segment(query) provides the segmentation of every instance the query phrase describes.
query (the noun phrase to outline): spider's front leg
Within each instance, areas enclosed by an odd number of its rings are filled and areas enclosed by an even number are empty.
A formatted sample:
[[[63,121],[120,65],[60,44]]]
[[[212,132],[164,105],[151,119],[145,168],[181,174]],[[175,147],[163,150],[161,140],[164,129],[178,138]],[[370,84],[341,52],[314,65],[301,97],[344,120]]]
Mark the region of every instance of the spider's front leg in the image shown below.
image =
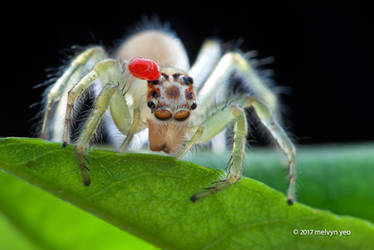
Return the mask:
[[[106,59],[97,63],[89,73],[83,77],[79,82],[75,84],[73,88],[68,91],[67,103],[65,116],[65,120],[63,134],[63,147],[69,143],[70,137],[71,118],[73,109],[74,109],[74,104],[78,97],[87,89],[97,80],[108,83],[109,82],[121,83],[124,81],[117,61],[112,59]]]
[[[88,118],[81,133],[77,142],[75,146],[75,152],[76,150],[79,165],[83,179],[83,183],[87,186],[90,185],[90,178],[87,172],[88,169],[86,165],[85,158],[85,153],[90,141],[92,137],[96,131],[103,116],[105,112],[108,108],[110,101],[113,95],[118,89],[119,86],[116,84],[106,84],[98,96],[96,100],[94,109]]]
[[[214,114],[209,117],[199,125],[195,133],[192,137],[190,141],[187,142],[186,147],[181,150],[177,155],[177,158],[181,158],[195,143],[205,143],[221,132],[230,122],[234,121],[234,133],[232,154],[229,163],[228,172],[226,178],[220,181],[214,185],[201,192],[195,194],[190,198],[193,202],[199,199],[219,191],[233,184],[241,178],[241,173],[247,134],[247,122],[244,110],[236,104],[227,106],[222,109],[218,109]]]
[[[286,133],[274,118],[274,116],[269,108],[264,104],[260,101],[253,97],[247,97],[242,100],[239,99],[239,102],[244,102],[244,107],[252,107],[260,121],[269,132],[280,148],[287,157],[288,159],[288,174],[289,178],[287,194],[287,201],[288,205],[292,205],[295,200],[295,191],[296,169],[296,150],[294,145]]]
[[[245,114],[244,109],[249,107],[253,108],[260,121],[270,133],[289,160],[288,172],[289,174],[289,182],[287,194],[287,204],[292,205],[295,199],[296,158],[295,153],[295,147],[285,132],[274,118],[270,109],[259,100],[252,96],[243,96],[238,98],[230,99],[231,105],[227,106],[226,103],[222,103],[217,106],[217,111],[209,117],[199,126],[191,140],[186,144],[186,148],[182,149],[180,154],[176,154],[179,158],[192,147],[192,145],[206,142],[211,139],[226,127],[230,122],[234,120],[234,133],[232,154],[229,163],[227,177],[221,181],[201,192],[194,194],[191,198],[192,202],[221,190],[233,184],[241,178],[242,167],[247,133],[247,120]]]
[[[113,100],[122,100],[120,112],[122,114],[127,114],[123,120],[127,124],[119,124],[121,130],[126,128],[124,127],[129,127],[128,120],[128,108],[125,101],[123,99],[123,93],[121,93],[125,86],[124,77],[120,65],[116,60],[111,59],[107,59],[99,62],[93,67],[92,71],[83,77],[68,93],[68,104],[67,102],[64,130],[64,141],[63,146],[67,145],[69,138],[69,132],[71,116],[71,112],[73,109],[74,103],[81,93],[90,86],[97,80],[99,80],[106,83],[97,98],[95,104],[94,109],[90,114],[82,130],[75,147],[81,172],[82,174],[84,184],[89,186],[90,180],[85,161],[85,152],[89,145],[91,139],[95,133],[106,111]],[[113,97],[118,97],[114,99]]]
[[[259,119],[264,126],[270,133],[288,159],[288,163],[289,184],[287,194],[287,202],[289,205],[293,204],[295,197],[295,184],[296,172],[295,147],[289,138],[286,133],[278,123],[279,115],[279,107],[277,97],[266,84],[263,78],[258,75],[249,62],[240,53],[230,52],[224,55],[218,63],[214,70],[200,90],[198,95],[199,103],[199,107],[198,114],[202,116],[214,105],[215,98],[211,97],[226,93],[230,83],[230,78],[234,72],[243,81],[250,86],[253,91],[254,96],[248,96],[234,97],[218,105],[216,113],[203,123],[204,133],[200,136],[199,129],[187,144],[188,149],[195,143],[202,143],[208,141],[224,129],[231,120],[235,120],[233,156],[229,163],[229,168],[228,178],[208,189],[193,196],[192,201],[220,190],[230,185],[235,181],[233,175],[240,179],[241,171],[241,158],[236,156],[241,151],[239,140],[245,140],[243,128],[240,129],[238,116],[234,117],[228,110],[227,102],[242,109],[250,107],[253,108]],[[178,156],[182,156],[188,150],[184,148]]]

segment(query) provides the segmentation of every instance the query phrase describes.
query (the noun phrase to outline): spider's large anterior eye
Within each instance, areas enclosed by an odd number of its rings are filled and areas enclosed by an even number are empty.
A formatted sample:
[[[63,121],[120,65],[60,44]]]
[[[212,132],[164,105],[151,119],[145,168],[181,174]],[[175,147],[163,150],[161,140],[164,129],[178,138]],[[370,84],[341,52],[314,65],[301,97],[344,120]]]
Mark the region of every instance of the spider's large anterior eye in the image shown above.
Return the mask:
[[[190,113],[191,112],[184,110],[183,110],[176,112],[174,115],[174,119],[178,121],[183,121],[187,119],[189,117]]]
[[[155,111],[155,117],[159,119],[160,120],[167,120],[171,118],[172,117],[172,113],[167,110],[159,110]]]

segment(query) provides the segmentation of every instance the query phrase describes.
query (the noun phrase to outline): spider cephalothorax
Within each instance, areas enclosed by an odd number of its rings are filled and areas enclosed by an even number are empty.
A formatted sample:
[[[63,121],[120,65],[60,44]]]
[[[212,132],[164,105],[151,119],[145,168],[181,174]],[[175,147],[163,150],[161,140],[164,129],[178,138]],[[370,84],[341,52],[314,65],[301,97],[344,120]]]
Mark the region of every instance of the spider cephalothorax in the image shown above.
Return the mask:
[[[195,92],[193,86],[193,79],[185,73],[173,68],[162,68],[162,73],[156,62],[146,58],[135,58],[130,61],[128,66],[130,73],[134,76],[143,80],[147,80],[148,85],[147,92],[147,105],[150,109],[154,117],[147,119],[149,130],[149,141],[151,150],[156,151],[163,151],[169,153],[177,152],[185,139],[191,111],[197,108]]]

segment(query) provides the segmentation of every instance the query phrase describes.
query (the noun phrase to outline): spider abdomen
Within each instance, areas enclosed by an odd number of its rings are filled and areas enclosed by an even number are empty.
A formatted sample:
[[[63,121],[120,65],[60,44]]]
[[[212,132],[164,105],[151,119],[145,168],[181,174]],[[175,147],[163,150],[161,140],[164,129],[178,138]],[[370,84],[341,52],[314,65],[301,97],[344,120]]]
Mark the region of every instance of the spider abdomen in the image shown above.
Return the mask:
[[[176,37],[166,32],[157,30],[145,30],[135,34],[124,41],[117,51],[116,56],[121,62],[126,62],[136,57],[142,57],[151,59],[158,63],[162,67],[174,67],[187,72],[189,69],[189,60],[185,49],[181,41]]]

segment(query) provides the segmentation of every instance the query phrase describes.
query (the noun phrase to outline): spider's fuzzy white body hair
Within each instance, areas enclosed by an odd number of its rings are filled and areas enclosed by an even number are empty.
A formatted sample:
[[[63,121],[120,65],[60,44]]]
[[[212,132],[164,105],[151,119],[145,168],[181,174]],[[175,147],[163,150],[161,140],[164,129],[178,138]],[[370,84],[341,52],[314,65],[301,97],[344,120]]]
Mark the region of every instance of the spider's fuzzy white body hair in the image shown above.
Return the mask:
[[[117,51],[116,56],[119,60],[125,62],[137,57],[143,57],[151,59],[158,63],[162,67],[172,67],[188,73],[189,67],[189,61],[187,53],[181,41],[170,33],[158,30],[145,30],[135,34],[124,41]]]

